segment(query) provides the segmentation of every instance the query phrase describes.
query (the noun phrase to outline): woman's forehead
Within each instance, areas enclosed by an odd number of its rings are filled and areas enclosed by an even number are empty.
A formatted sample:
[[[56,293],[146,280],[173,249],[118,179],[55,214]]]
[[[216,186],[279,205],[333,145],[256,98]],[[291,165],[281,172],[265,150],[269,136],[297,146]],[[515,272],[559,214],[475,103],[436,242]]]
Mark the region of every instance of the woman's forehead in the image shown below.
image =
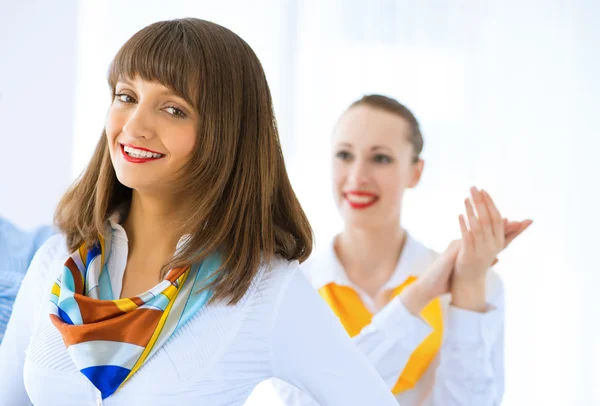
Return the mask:
[[[348,144],[355,147],[365,147],[370,148],[377,145],[382,145],[391,148],[396,148],[405,145],[407,140],[410,129],[409,123],[399,115],[379,109],[366,106],[357,106],[350,109],[342,115],[335,128],[333,134],[334,143],[339,144]]]

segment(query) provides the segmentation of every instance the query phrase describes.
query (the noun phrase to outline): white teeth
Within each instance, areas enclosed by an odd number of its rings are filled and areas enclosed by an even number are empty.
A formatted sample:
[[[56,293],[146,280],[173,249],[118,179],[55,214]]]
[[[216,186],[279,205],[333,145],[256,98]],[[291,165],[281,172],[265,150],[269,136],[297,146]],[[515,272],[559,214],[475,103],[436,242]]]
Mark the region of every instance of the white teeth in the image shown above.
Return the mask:
[[[372,196],[364,196],[349,194],[346,196],[348,200],[354,203],[367,203],[372,201],[376,198]]]
[[[157,153],[153,153],[151,152],[138,149],[128,146],[124,145],[124,151],[130,156],[136,158],[159,158],[163,155]]]

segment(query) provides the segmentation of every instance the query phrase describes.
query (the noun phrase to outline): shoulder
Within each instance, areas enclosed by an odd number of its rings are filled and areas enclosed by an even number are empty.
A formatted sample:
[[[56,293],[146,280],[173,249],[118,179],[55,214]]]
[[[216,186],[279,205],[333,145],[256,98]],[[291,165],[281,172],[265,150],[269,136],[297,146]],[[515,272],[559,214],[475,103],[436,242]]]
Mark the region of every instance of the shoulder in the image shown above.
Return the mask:
[[[302,275],[299,269],[299,262],[295,260],[290,261],[276,255],[267,263],[262,264],[247,294],[253,297],[257,295],[261,297],[262,301],[266,301],[270,303],[277,301],[282,291],[286,291],[294,279]]]
[[[298,261],[289,261],[278,259],[271,263],[271,268],[264,276],[261,282],[259,293],[254,296],[253,309],[260,308],[260,312],[254,314],[255,321],[263,317],[266,322],[265,331],[270,333],[270,339],[281,342],[288,342],[293,341],[293,337],[309,334],[308,329],[315,333],[316,326],[333,325],[338,325],[337,318],[308,280],[302,270]]]
[[[47,226],[42,226],[33,231],[32,234],[34,246],[34,249],[37,251],[46,241],[57,233],[57,230],[52,226],[45,225]],[[66,241],[64,244],[66,248]],[[64,236],[63,239],[64,242]]]
[[[272,321],[276,318],[283,308],[289,308],[290,301],[295,303],[294,306],[300,308],[297,303],[309,302],[318,294],[312,287],[303,273],[300,268],[299,262],[295,260],[289,261],[280,257],[275,257],[261,268],[247,294],[247,313],[254,313],[255,317],[260,318],[264,316],[268,318]],[[303,306],[308,304],[304,303]]]
[[[40,248],[36,253],[32,260],[28,271],[27,278],[37,280],[40,285],[44,286],[50,283],[62,270],[62,266],[68,257],[69,253],[67,247],[65,235],[57,234],[48,239]]]
[[[305,297],[305,290],[313,291],[299,269],[298,261],[289,261],[280,257],[275,257],[270,261],[262,265],[243,298],[231,309],[225,310],[230,307],[224,303],[216,306],[223,307],[223,311],[236,313],[241,316],[241,321],[239,333],[243,333],[244,337],[253,336],[255,340],[263,342],[270,342],[277,321],[287,310],[290,300],[295,300],[293,292],[301,291],[301,297]]]
[[[60,259],[64,260],[69,254],[65,236],[62,234],[57,234],[52,236],[43,243],[37,252],[34,258],[36,261],[47,262],[51,262]]]

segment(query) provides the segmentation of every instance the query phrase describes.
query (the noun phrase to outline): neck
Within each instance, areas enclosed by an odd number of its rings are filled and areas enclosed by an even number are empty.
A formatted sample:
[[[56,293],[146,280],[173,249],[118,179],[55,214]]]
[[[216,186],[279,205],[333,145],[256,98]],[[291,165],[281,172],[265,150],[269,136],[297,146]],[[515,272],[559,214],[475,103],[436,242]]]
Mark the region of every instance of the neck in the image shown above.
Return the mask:
[[[350,280],[372,296],[390,279],[395,270],[403,248],[406,237],[406,231],[401,227],[399,221],[390,222],[387,226],[370,229],[347,227],[336,239],[335,245],[336,253]]]
[[[145,196],[134,190],[132,194],[131,205],[126,219],[122,225],[128,236],[130,252],[139,249],[156,253],[163,253],[168,256],[172,255],[180,237],[177,233],[178,228],[177,217],[173,214],[179,212],[179,206],[175,199]]]

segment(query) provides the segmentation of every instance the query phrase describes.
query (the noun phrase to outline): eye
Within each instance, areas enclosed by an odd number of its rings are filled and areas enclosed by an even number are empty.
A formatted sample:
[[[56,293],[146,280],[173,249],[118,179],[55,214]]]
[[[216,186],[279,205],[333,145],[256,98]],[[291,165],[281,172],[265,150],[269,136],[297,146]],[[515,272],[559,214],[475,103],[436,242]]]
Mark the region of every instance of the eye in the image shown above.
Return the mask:
[[[344,161],[348,161],[352,159],[352,155],[351,153],[347,151],[341,150],[336,153],[336,157],[341,160]]]
[[[392,162],[392,158],[384,154],[376,154],[373,159],[374,161],[374,162],[378,163],[387,164]]]
[[[182,110],[176,107],[172,106],[169,106],[164,109],[168,114],[178,118],[183,118],[187,117],[185,112]]]
[[[127,94],[123,93],[118,93],[116,94],[115,95],[115,99],[123,103],[135,103],[136,100],[131,96]]]

